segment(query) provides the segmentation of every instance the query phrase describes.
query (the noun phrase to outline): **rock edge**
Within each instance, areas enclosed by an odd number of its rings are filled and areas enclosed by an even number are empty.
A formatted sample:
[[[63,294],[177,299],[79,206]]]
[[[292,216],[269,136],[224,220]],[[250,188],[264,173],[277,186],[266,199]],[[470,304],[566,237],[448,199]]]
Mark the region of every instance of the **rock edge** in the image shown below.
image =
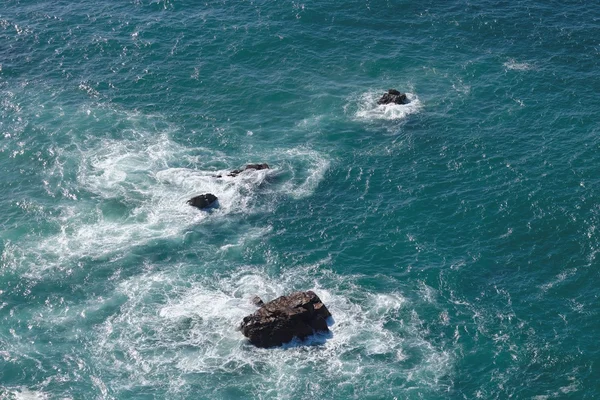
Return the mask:
[[[263,304],[256,312],[244,318],[240,328],[241,332],[257,347],[265,348],[279,346],[290,341],[295,337],[303,339],[317,332],[328,332],[327,318],[331,316],[330,312],[315,293],[311,291],[292,293]]]

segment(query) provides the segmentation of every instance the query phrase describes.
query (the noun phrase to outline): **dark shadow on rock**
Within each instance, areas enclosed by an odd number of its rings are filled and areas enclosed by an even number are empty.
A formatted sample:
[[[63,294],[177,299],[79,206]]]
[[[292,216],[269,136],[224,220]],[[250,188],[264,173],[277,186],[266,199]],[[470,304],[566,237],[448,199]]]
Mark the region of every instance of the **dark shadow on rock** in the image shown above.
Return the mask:
[[[265,163],[260,163],[262,164],[248,164],[244,167],[240,169],[236,169],[227,174],[228,177],[236,177],[240,174],[246,171],[251,170],[259,170],[270,169],[269,165]],[[217,178],[221,178],[224,176],[220,174],[221,175],[214,175],[213,177]]]
[[[333,338],[333,332],[328,331],[326,332],[317,332],[303,339],[294,338],[292,341],[283,344],[280,346],[284,349],[291,349],[299,347],[316,347],[325,345],[327,341]]]
[[[406,95],[407,94],[402,93],[397,90],[393,89],[389,89],[387,93],[386,93],[378,100],[377,104],[381,105],[392,104],[405,104],[410,103]]]
[[[255,346],[264,348],[280,346],[295,339],[303,340],[316,334],[326,334],[330,332],[328,327],[332,321],[327,322],[331,314],[315,293],[311,291],[305,292],[296,292],[287,296],[283,296],[264,304],[254,313],[244,318],[241,324],[241,331]]]
[[[213,208],[218,205],[218,198],[214,195],[210,193],[202,194],[194,197],[187,201],[187,204],[200,209],[204,209]]]

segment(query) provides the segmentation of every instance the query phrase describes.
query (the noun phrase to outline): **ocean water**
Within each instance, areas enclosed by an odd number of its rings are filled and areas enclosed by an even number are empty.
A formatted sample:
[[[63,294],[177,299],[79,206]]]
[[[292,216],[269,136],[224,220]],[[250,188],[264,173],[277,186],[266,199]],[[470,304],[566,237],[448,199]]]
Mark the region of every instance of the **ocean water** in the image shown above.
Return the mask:
[[[593,1],[300,1],[83,0],[3,0],[0,17],[0,399],[594,399],[600,397],[599,300],[600,200],[600,3]],[[330,333],[273,349],[254,349],[236,329],[242,318],[255,310],[249,299],[257,294],[267,301],[294,290],[315,290],[333,314]],[[219,206],[206,213],[185,205],[187,198],[209,192],[219,196]],[[378,107],[375,100],[390,87],[409,93],[410,104]],[[272,168],[219,179],[213,175],[262,161]]]

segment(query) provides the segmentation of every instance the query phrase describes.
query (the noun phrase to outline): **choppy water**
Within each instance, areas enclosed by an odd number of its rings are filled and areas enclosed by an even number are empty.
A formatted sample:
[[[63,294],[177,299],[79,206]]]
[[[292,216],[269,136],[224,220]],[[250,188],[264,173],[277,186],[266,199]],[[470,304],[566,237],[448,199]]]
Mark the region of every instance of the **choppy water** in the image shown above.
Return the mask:
[[[600,183],[600,8],[598,2],[398,1],[215,1],[4,1],[0,16],[0,206],[2,210],[0,278],[0,398],[5,399],[393,399],[588,399],[600,397],[598,348]],[[333,314],[332,334],[270,350],[252,348],[235,328],[253,308],[248,299],[257,294],[267,301],[292,290],[315,290]],[[209,191],[219,197],[219,208],[203,213],[184,204],[189,197]],[[412,103],[401,106],[376,106],[377,97],[391,87],[408,92]],[[212,176],[255,162],[266,162],[273,168],[218,180]]]

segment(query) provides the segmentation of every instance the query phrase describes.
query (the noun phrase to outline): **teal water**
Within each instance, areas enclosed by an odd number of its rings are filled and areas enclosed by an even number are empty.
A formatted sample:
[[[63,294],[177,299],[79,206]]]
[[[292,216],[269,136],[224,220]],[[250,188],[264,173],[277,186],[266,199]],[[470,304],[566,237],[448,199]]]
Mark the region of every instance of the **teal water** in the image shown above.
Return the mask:
[[[600,398],[598,268],[600,209],[600,6],[592,1],[385,1],[308,2],[280,1],[61,1],[5,0],[0,11],[0,202],[2,213],[0,276],[0,398],[5,399],[554,399]],[[313,289],[334,315],[331,334],[269,350],[252,348],[235,328],[254,309],[248,299],[257,294],[267,301],[290,291]],[[376,98],[391,87],[410,93],[409,105],[377,107]],[[185,205],[189,197],[210,191],[219,197],[219,207],[207,213]],[[273,168],[218,180],[212,176],[255,162],[266,162]]]

